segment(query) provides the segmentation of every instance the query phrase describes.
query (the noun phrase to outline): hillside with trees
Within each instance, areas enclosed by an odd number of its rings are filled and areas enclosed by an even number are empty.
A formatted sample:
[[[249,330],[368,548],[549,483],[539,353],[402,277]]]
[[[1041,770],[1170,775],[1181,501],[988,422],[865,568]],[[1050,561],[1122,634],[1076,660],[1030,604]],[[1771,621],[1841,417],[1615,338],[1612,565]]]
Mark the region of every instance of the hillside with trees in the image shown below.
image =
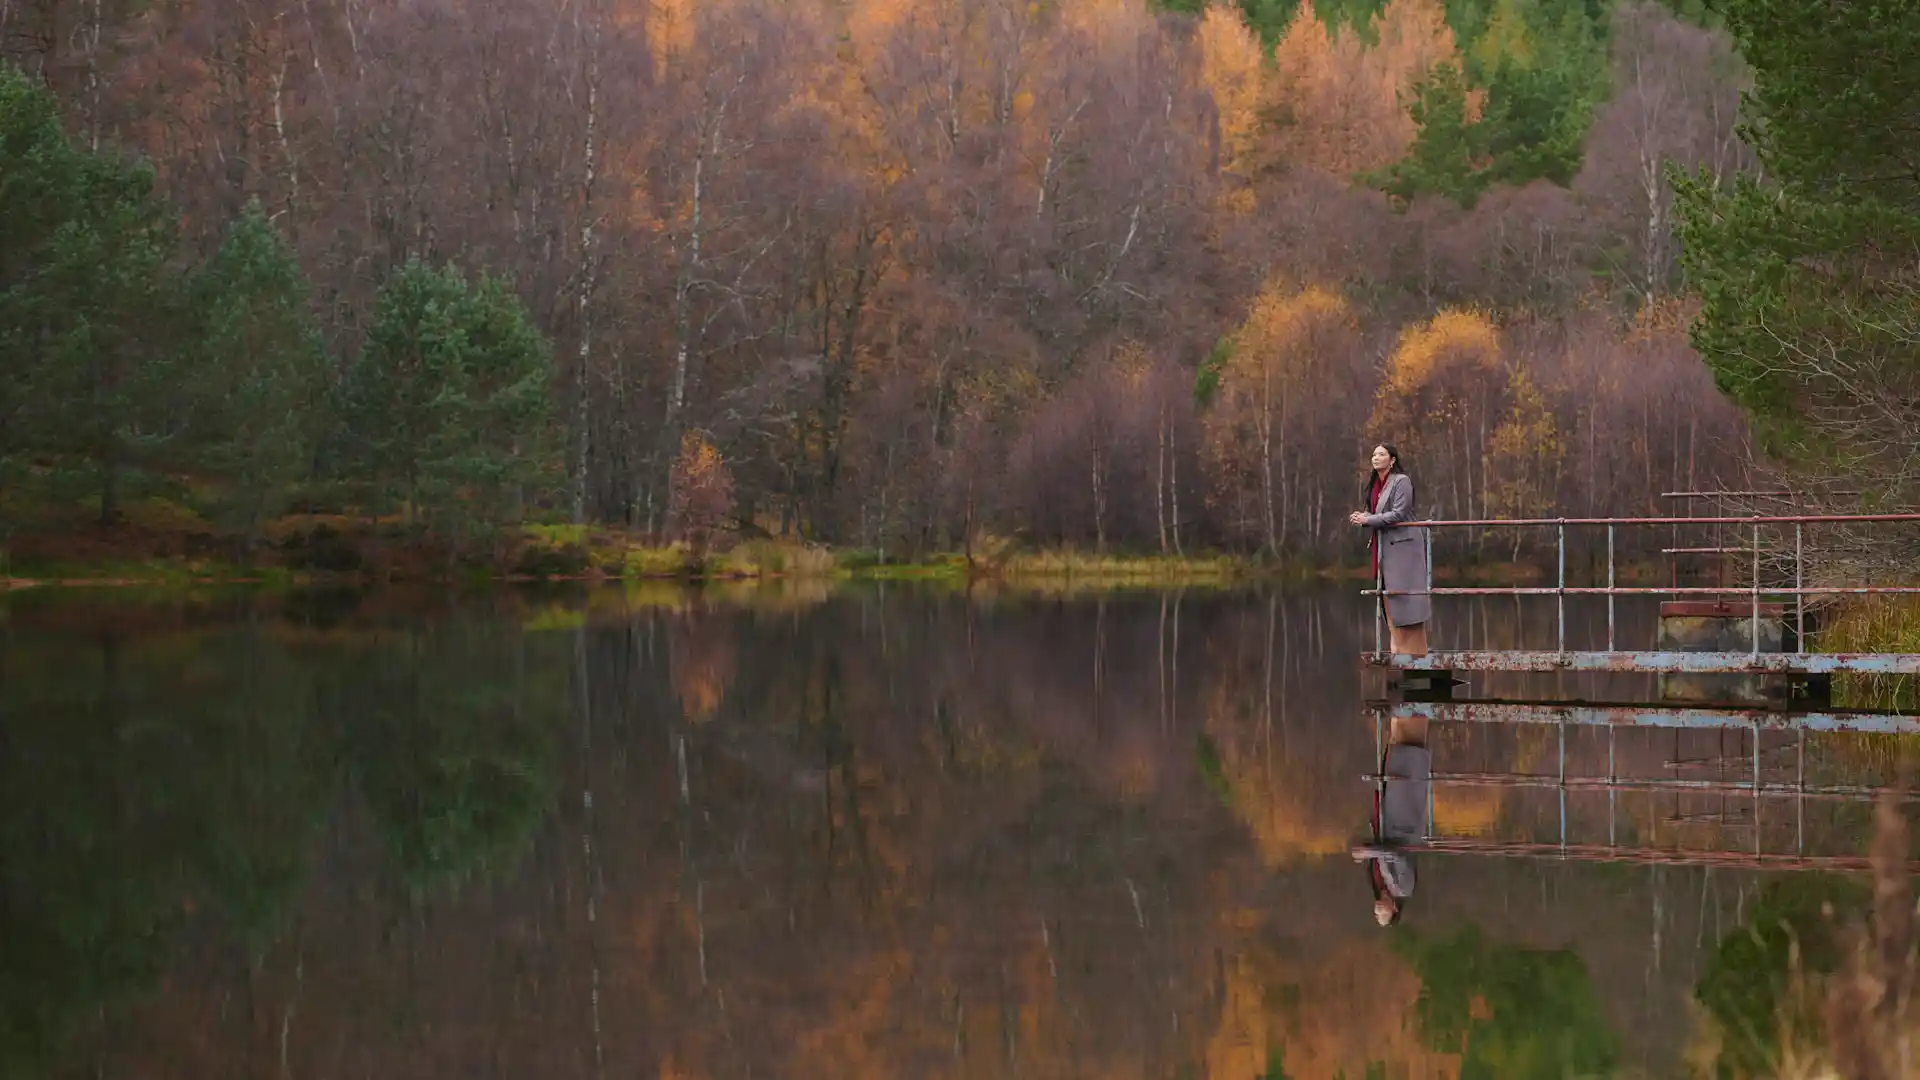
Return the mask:
[[[1696,12],[1635,0],[1426,0],[1145,4],[1142,0],[673,0],[15,0],[0,9],[0,472],[0,511],[45,499],[84,501],[109,525],[142,497],[190,508],[251,544],[265,521],[290,509],[399,520],[439,536],[470,537],[522,520],[624,526],[645,534],[770,533],[910,558],[997,533],[1037,546],[1336,558],[1354,547],[1345,521],[1371,441],[1396,441],[1420,479],[1423,514],[1659,513],[1661,490],[1741,481],[1753,465],[1747,422],[1690,344],[1689,272],[1715,317],[1742,297],[1699,258],[1682,265],[1673,171],[1687,175],[1684,198],[1768,212],[1737,123],[1748,74],[1728,34]],[[1831,164],[1798,148],[1767,184]]]

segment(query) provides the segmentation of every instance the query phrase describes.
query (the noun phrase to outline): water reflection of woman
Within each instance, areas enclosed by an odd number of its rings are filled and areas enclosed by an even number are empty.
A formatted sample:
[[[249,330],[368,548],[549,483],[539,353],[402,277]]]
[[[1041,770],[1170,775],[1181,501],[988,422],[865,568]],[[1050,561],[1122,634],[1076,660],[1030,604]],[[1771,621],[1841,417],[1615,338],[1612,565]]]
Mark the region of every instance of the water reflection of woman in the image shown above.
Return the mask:
[[[1384,928],[1399,922],[1415,886],[1415,870],[1410,846],[1421,842],[1425,835],[1431,759],[1427,744],[1427,721],[1423,718],[1395,718],[1392,722],[1375,792],[1372,822],[1372,842],[1355,848],[1352,856],[1365,866],[1374,900],[1373,908],[1377,923]]]
[[[1349,514],[1349,523],[1369,530],[1375,580],[1386,591],[1402,594],[1380,598],[1390,627],[1390,652],[1425,656],[1428,652],[1427,627],[1431,606],[1426,530],[1402,526],[1414,516],[1415,490],[1411,477],[1405,472],[1397,448],[1383,443],[1373,449],[1368,473],[1361,490],[1364,509]]]

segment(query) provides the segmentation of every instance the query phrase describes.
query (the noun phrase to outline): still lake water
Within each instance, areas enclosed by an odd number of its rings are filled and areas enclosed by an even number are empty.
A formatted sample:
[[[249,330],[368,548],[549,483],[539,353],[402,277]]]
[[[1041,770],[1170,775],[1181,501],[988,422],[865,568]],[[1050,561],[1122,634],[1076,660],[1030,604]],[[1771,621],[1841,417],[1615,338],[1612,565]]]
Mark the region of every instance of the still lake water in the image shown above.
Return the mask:
[[[215,595],[142,603],[109,592],[23,592],[0,605],[0,1077],[1305,1077],[1679,1075],[1704,1044],[1700,988],[1758,977],[1732,959],[1751,922],[1783,896],[1850,887],[1823,874],[1448,853],[1424,855],[1406,920],[1382,931],[1349,847],[1366,834],[1377,730],[1361,707],[1356,655],[1373,641],[1363,600],[1344,587],[1268,591],[1065,598],[890,590],[311,596],[277,600]],[[1432,804],[1438,834],[1501,841],[1615,841],[1644,848],[1858,855],[1866,849],[1871,811],[1858,805],[1754,801],[1732,796],[1439,786]],[[1652,777],[1745,778],[1753,752],[1745,731],[1571,731],[1568,773]],[[1553,774],[1560,764],[1556,729],[1435,725],[1435,771]],[[1553,607],[1442,602],[1434,647],[1549,647]],[[1823,736],[1804,766],[1823,783],[1885,783],[1885,748],[1861,737]],[[1622,606],[1621,642],[1652,638],[1651,608]],[[1604,638],[1603,607],[1570,616],[1575,646]],[[1762,743],[1769,779],[1798,766],[1783,734]],[[1560,694],[1636,693],[1566,684]]]

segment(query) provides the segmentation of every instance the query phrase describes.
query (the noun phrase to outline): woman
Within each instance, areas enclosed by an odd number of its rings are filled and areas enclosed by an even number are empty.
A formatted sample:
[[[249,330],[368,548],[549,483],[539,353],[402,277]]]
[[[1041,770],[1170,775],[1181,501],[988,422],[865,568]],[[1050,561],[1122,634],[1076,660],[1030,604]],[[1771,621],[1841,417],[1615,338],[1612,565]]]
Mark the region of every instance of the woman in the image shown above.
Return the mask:
[[[1376,579],[1387,592],[1412,594],[1381,597],[1390,626],[1390,652],[1423,656],[1428,652],[1426,626],[1431,609],[1426,530],[1399,526],[1413,516],[1415,493],[1412,479],[1404,470],[1396,448],[1383,443],[1372,450],[1371,469],[1362,491],[1366,509],[1350,513],[1350,523],[1371,530],[1370,542]]]

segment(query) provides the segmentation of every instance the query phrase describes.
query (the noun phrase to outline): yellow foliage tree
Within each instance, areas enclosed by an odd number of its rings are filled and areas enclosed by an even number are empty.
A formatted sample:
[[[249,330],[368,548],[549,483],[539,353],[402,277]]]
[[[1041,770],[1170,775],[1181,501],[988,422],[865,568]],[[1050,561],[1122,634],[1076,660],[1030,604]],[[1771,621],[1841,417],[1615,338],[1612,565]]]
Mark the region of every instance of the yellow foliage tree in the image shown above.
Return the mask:
[[[1385,167],[1405,155],[1417,131],[1410,111],[1413,86],[1440,62],[1457,58],[1455,44],[1439,0],[1392,0],[1373,23],[1378,43],[1367,47],[1355,33],[1330,30],[1320,19],[1309,1],[1302,3],[1275,51],[1273,114],[1281,120],[1275,146],[1284,161],[1346,174]]]
[[[1482,493],[1480,506],[1485,507],[1487,432],[1501,418],[1508,385],[1502,369],[1503,348],[1499,331],[1483,312],[1450,308],[1402,332],[1390,360],[1371,415],[1376,438],[1396,445],[1424,483],[1415,489],[1421,493],[1423,516],[1434,516],[1445,508],[1472,516],[1476,486]]]
[[[1474,56],[1487,70],[1491,70],[1504,58],[1524,67],[1531,67],[1533,48],[1528,36],[1525,18],[1515,0],[1497,0],[1486,28],[1473,47]]]
[[[1245,175],[1252,170],[1262,104],[1269,91],[1261,46],[1253,31],[1248,27],[1238,6],[1216,0],[1206,9],[1197,34],[1201,55],[1201,80],[1213,99],[1217,115],[1222,168]]]
[[[1498,515],[1516,517],[1542,516],[1552,511],[1564,447],[1557,423],[1544,398],[1526,368],[1516,363],[1510,371],[1508,389],[1511,407],[1493,434],[1490,447],[1494,480],[1488,494],[1487,507]],[[1516,530],[1516,559],[1520,536]]]
[[[689,431],[683,436],[681,450],[672,470],[670,485],[669,526],[677,533],[689,541],[696,553],[703,552],[713,533],[723,526],[733,509],[733,487],[731,475],[719,451],[699,432]]]
[[[687,55],[693,44],[696,32],[694,0],[650,0],[643,8],[648,42],[653,52],[656,65],[664,70]]]
[[[1257,487],[1257,525],[1268,549],[1277,554],[1288,530],[1289,484],[1298,480],[1287,475],[1285,465],[1290,429],[1316,408],[1315,384],[1348,357],[1358,326],[1350,306],[1339,294],[1318,285],[1301,288],[1278,278],[1267,281],[1234,339],[1232,355],[1221,372],[1220,395],[1209,418],[1208,441],[1231,498],[1245,492],[1250,485]]]

